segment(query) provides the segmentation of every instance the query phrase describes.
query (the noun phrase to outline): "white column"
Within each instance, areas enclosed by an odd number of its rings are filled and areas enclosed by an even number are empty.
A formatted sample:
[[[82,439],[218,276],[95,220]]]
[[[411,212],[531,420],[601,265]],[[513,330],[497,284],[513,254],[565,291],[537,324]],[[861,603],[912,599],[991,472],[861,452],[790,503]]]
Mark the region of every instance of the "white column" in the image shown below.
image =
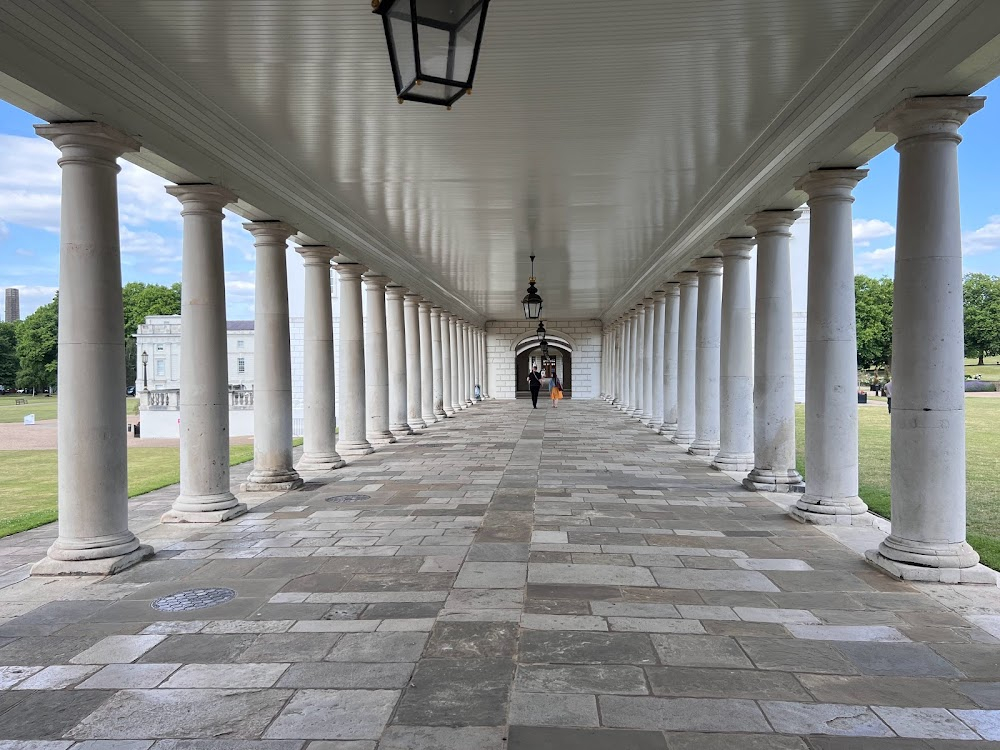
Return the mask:
[[[281,221],[253,221],[243,225],[253,235],[256,252],[255,289],[254,467],[243,486],[243,491],[276,491],[293,489],[302,485],[302,480],[293,467],[291,363],[286,256],[286,241],[295,230]]]
[[[59,415],[58,430],[58,536],[44,559],[32,566],[33,575],[109,575],[125,569],[154,553],[150,546],[142,545],[129,529],[125,414],[125,352],[117,194],[118,156],[139,150],[139,143],[101,123],[83,122],[35,126],[37,134],[53,142],[61,151],[62,184],[59,269],[60,277],[58,362]]]
[[[463,323],[463,346],[464,362],[463,366],[464,386],[463,388],[466,408],[471,407],[474,403],[472,397],[472,368],[473,362],[471,354],[471,324],[467,323]]]
[[[443,407],[443,354],[441,329],[442,311],[440,307],[435,306],[431,308],[430,316],[433,365],[433,408],[435,417],[439,420],[443,420],[447,415]]]
[[[796,467],[793,336],[790,267],[790,227],[801,213],[797,211],[774,210],[761,212],[749,217],[748,224],[755,228],[758,250],[755,316],[754,377],[754,440],[755,466],[743,483],[747,489],[778,492],[802,491],[804,485]]]
[[[646,319],[644,303],[640,302],[636,307],[635,349],[634,368],[635,387],[634,394],[634,404],[631,416],[641,421],[644,413],[644,391],[645,325]]]
[[[246,513],[246,505],[238,502],[230,488],[228,378],[225,290],[222,229],[222,208],[237,198],[229,191],[212,184],[168,186],[166,191],[180,200],[183,220],[180,382],[183,386],[180,395],[180,492],[171,509],[161,517],[161,522],[221,522]]]
[[[900,163],[893,306],[893,412],[891,416],[891,458],[892,516],[890,535],[874,550],[867,552],[869,560],[892,575],[907,580],[995,584],[995,573],[977,565],[979,556],[966,541],[966,476],[964,390],[963,291],[957,147],[961,139],[957,131],[966,118],[983,107],[984,97],[921,97],[903,102],[879,122],[876,128],[896,135]]]
[[[478,383],[480,386],[480,397],[484,402],[487,397],[487,379],[485,353],[485,332],[481,329],[476,329],[476,342]]]
[[[746,472],[754,468],[753,417],[753,372],[751,308],[750,261],[754,238],[734,237],[717,242],[716,249],[723,255],[723,272],[720,372],[720,449],[713,462],[712,467],[722,471]]]
[[[678,423],[678,353],[680,284],[672,280],[666,285],[664,337],[663,400],[663,424],[659,433],[671,436],[676,432]]]
[[[658,432],[662,429],[664,412],[664,355],[665,333],[665,301],[666,293],[661,290],[655,290],[652,296],[654,300],[652,334],[652,366],[651,375],[652,379],[651,410],[652,417],[650,427]]]
[[[442,407],[447,417],[454,416],[455,410],[452,405],[453,401],[452,350],[449,330],[452,316],[449,312],[442,310],[440,317],[440,331],[442,355]]]
[[[413,429],[422,429],[427,426],[422,415],[422,385],[419,310],[419,295],[407,292],[404,296],[404,312],[407,396],[407,422]]]
[[[652,297],[643,299],[643,353],[641,369],[643,393],[641,421],[644,425],[651,426],[653,422],[653,363],[655,302]]]
[[[867,170],[831,169],[812,172],[795,185],[809,195],[810,217],[808,299],[806,345],[805,459],[808,472],[806,492],[791,510],[792,517],[798,520],[824,524],[850,524],[861,519],[868,508],[858,495],[859,484],[856,323],[852,223],[853,188],[867,175]]]
[[[296,468],[300,471],[328,471],[342,467],[345,463],[336,449],[336,425],[335,359],[332,320],[331,275],[331,260],[336,253],[332,248],[325,246],[304,246],[296,249],[304,259],[305,281],[304,352],[304,380],[303,384],[304,416],[303,454]]]
[[[338,451],[342,456],[350,457],[366,455],[375,451],[366,438],[366,384],[364,328],[361,285],[362,274],[367,270],[364,266],[344,260],[337,260],[335,268],[339,275],[340,291],[339,364],[340,372],[340,413]]]
[[[628,380],[628,401],[624,410],[627,415],[631,415],[635,411],[638,395],[636,389],[636,375],[638,368],[637,356],[638,320],[636,309],[632,309],[629,313],[628,332],[628,345],[626,367],[626,376]]]
[[[451,389],[451,406],[453,414],[459,412],[462,408],[460,394],[460,368],[459,345],[458,331],[459,321],[457,316],[452,315],[448,322],[448,330],[450,361]]]
[[[680,275],[678,345],[677,385],[678,417],[677,427],[672,437],[672,442],[683,445],[689,445],[696,437],[696,421],[695,402],[696,394],[696,375],[698,284],[698,274],[693,271],[684,271]]]
[[[612,403],[616,408],[620,408],[623,401],[624,395],[623,361],[624,341],[624,320],[620,318],[615,326],[614,374],[613,372],[614,384],[614,396]]]
[[[434,412],[433,383],[433,338],[431,316],[432,303],[422,299],[419,303],[419,328],[421,367],[421,407],[422,417],[427,426],[440,420]]]
[[[719,450],[720,412],[720,353],[722,286],[722,259],[705,257],[697,260],[695,266],[698,270],[699,287],[697,312],[698,318],[696,340],[696,387],[696,436],[688,451],[693,455],[714,457]]]
[[[404,309],[404,296],[407,290],[400,286],[392,284],[386,286],[385,296],[386,312],[386,331],[388,355],[389,393],[389,430],[396,436],[412,435],[413,431],[407,421],[407,372]]]
[[[366,299],[365,345],[366,411],[366,438],[374,446],[388,445],[397,441],[389,429],[389,390],[388,349],[386,329],[386,301],[385,294],[388,278],[374,273],[366,273],[363,277],[365,283]]]
[[[629,312],[622,317],[621,328],[621,343],[619,355],[620,398],[616,403],[617,408],[624,412],[627,408],[629,394],[628,384],[629,380],[627,366],[629,343]]]

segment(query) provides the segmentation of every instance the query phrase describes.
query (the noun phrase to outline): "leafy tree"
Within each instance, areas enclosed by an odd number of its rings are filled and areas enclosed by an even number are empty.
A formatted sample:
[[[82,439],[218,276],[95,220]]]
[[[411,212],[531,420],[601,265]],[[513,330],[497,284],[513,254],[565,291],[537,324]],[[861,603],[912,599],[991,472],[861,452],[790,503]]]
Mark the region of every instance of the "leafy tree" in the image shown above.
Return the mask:
[[[18,388],[44,389],[56,383],[57,374],[58,326],[58,293],[53,301],[39,308],[25,319],[19,326],[17,338],[17,353],[19,360],[19,366],[16,383]]]
[[[965,353],[966,357],[978,357],[978,365],[984,365],[984,355],[995,355],[1000,353],[1000,278],[981,273],[969,273],[964,278],[963,289]]]
[[[136,382],[137,360],[134,336],[138,327],[148,315],[173,315],[181,313],[181,285],[176,283],[169,287],[161,285],[130,282],[123,287],[124,331],[126,346],[126,383]]]
[[[855,279],[857,339],[858,343],[858,366],[863,369],[888,367],[891,361],[892,343],[892,310],[893,280],[887,277],[875,278],[858,274]]]
[[[0,388],[13,388],[16,383],[19,362],[17,354],[17,331],[19,324],[12,322],[0,323]]]

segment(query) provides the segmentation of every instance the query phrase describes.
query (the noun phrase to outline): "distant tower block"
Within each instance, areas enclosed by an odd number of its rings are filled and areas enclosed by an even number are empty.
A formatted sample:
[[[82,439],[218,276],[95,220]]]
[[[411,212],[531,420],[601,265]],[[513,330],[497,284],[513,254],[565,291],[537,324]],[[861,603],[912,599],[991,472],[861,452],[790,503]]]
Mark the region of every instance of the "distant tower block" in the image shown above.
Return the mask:
[[[7,288],[5,291],[5,316],[4,320],[7,322],[15,322],[20,321],[19,289],[15,288]]]

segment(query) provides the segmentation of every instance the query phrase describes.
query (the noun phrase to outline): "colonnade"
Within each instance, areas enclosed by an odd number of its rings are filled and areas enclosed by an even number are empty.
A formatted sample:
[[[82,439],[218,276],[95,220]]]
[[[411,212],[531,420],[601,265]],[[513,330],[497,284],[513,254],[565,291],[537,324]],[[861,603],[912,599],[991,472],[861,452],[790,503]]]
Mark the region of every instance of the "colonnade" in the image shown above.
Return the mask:
[[[326,246],[296,240],[305,271],[304,389],[305,413],[302,457],[293,465],[291,363],[286,258],[287,242],[298,235],[293,227],[276,219],[244,223],[254,239],[256,254],[254,434],[254,467],[242,488],[245,492],[290,490],[303,484],[300,473],[328,471],[476,404],[475,386],[486,399],[485,331]],[[57,539],[31,573],[38,575],[106,575],[121,571],[153,553],[129,531],[125,414],[125,353],[117,192],[118,157],[140,147],[138,142],[99,122],[69,122],[39,126],[36,131],[59,147],[62,172],[60,255],[58,491],[59,526]],[[216,184],[167,186],[179,201],[183,219],[180,429],[181,489],[163,523],[216,523],[239,516],[248,510],[230,490],[228,390],[222,209],[238,197]],[[331,270],[336,269],[340,288],[340,415],[336,410],[335,357],[331,301]],[[367,316],[362,315],[362,282],[366,290]],[[445,412],[445,393],[452,405]]]
[[[852,229],[853,189],[868,174],[865,169],[829,168],[806,173],[793,187],[807,195],[810,216],[806,359],[805,446],[806,485],[796,466],[790,239],[799,211],[765,209],[746,218],[754,236],[724,238],[690,267],[674,275],[604,328],[601,397],[720,470],[738,472],[747,489],[801,493],[789,512],[794,519],[817,524],[870,523],[858,491],[857,353]],[[866,556],[872,564],[903,580],[993,583],[993,574],[978,565],[978,554],[966,543],[962,275],[957,164],[958,128],[984,104],[981,97],[945,96],[907,99],[880,120],[876,129],[895,135],[900,158],[893,319],[893,411],[891,417],[892,533]],[[755,324],[751,335],[750,262],[753,246],[757,248]],[[650,301],[664,310],[649,339]]]

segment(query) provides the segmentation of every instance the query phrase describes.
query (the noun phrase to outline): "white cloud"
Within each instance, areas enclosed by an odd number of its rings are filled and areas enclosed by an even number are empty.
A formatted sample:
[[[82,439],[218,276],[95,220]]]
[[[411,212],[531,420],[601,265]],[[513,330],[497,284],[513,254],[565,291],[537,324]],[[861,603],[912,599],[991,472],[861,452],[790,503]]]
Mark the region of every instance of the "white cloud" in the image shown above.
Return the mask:
[[[873,239],[891,236],[895,235],[895,230],[893,226],[887,222],[879,219],[855,219],[852,223],[852,231],[855,246],[866,247],[870,245]]]
[[[22,320],[33,312],[39,307],[51,302],[57,291],[57,287],[52,286],[32,285],[14,285],[20,292],[20,308]]]
[[[963,255],[977,255],[990,253],[1000,249],[1000,215],[995,215],[990,217],[985,225],[973,231],[963,233]]]
[[[23,248],[19,248],[15,250],[15,254],[25,257],[33,257],[35,254],[34,250],[31,250]]]
[[[855,266],[858,273],[883,275],[881,274],[891,274],[893,270],[895,253],[895,246],[891,246],[867,252],[857,253],[855,256]]]
[[[0,219],[0,242],[3,242],[9,235],[9,231],[5,223]]]
[[[57,231],[59,221],[61,176],[57,160],[59,151],[50,143],[42,139],[9,135],[0,135],[0,220],[8,224],[17,224],[50,231]]]
[[[160,264],[167,263],[181,263],[181,242],[180,237],[169,238],[159,233],[151,231],[134,231],[126,226],[122,225],[120,231],[121,247],[124,265],[133,266],[137,265],[138,259],[129,256],[137,256],[145,262]],[[179,267],[171,271],[179,276],[180,271]]]
[[[131,163],[121,160],[122,170],[118,178],[119,208],[121,223],[135,227],[157,222],[174,224],[178,229],[182,224],[181,205],[176,198],[168,194],[165,189],[169,183],[162,178]]]

